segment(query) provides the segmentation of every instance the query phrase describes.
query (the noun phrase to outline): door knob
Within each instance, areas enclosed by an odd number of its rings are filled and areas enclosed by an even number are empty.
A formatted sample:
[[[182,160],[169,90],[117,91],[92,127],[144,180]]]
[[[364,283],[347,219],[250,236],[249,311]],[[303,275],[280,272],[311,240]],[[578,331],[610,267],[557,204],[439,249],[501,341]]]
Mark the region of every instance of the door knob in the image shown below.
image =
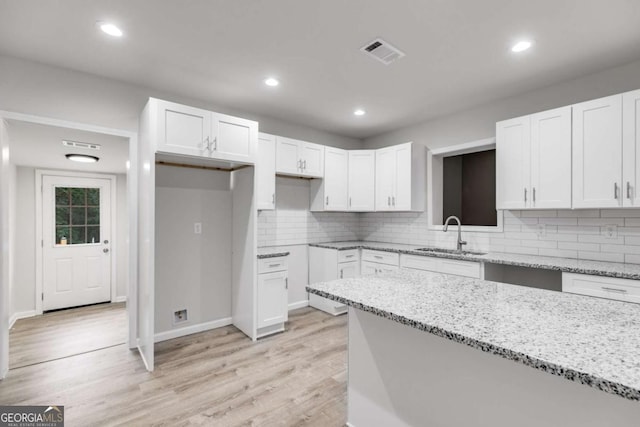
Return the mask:
[[[109,248],[104,248],[103,251],[104,253],[108,253],[109,252]]]

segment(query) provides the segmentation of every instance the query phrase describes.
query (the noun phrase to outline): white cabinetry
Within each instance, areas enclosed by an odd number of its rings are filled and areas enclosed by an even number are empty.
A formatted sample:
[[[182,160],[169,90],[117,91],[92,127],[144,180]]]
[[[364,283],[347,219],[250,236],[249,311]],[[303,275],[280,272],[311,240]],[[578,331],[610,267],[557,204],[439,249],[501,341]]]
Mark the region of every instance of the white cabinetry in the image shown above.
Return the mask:
[[[623,205],[626,207],[640,207],[640,101],[640,90],[623,93],[623,186],[624,198]]]
[[[384,148],[376,151],[375,180],[375,206],[377,211],[419,211],[425,209],[426,190],[425,181],[426,153],[424,147],[415,145],[411,142]]]
[[[622,95],[617,95],[573,105],[573,208],[599,208],[618,207],[622,205]]]
[[[617,300],[636,303],[640,303],[640,281],[634,280],[569,273],[562,273],[562,290],[565,292]]]
[[[161,153],[187,156],[204,157],[214,159],[247,164],[251,164],[255,161],[258,127],[257,122],[204,110],[158,99],[150,98],[149,104],[153,104],[157,114],[157,126],[156,151]]]
[[[408,268],[426,271],[430,271],[440,273],[449,274],[482,279],[482,270],[480,262],[467,261],[436,257],[432,257],[416,255],[402,254],[400,258],[400,264],[402,268]]]
[[[497,209],[526,209],[535,208],[558,209],[571,207],[571,107],[560,108],[496,123],[497,174]]]
[[[321,145],[278,136],[276,139],[276,170],[277,174],[316,178],[322,178],[324,170],[324,155],[325,147]]]
[[[272,257],[258,260],[257,300],[257,337],[261,337],[279,332],[284,331],[285,323],[288,319],[288,266],[286,257]]]
[[[309,280],[310,284],[339,279],[358,277],[360,274],[359,261],[359,249],[341,250],[321,248],[309,246]],[[346,305],[319,296],[314,294],[309,294],[309,305],[333,315],[337,315],[346,313],[347,309]]]
[[[310,188],[311,198],[311,211],[344,211],[348,210],[348,182],[349,158],[348,151],[331,147],[325,147],[325,161],[324,178],[312,180]]]
[[[271,210],[275,209],[276,186],[275,163],[276,150],[275,145],[275,136],[262,133],[259,133],[258,142],[258,154],[256,164],[256,197],[257,209],[267,210]]]
[[[375,211],[375,150],[354,150],[348,152],[348,202],[350,211]]]
[[[375,275],[397,271],[399,268],[399,254],[390,252],[372,250],[363,248],[362,253],[361,272],[362,276],[369,275]]]

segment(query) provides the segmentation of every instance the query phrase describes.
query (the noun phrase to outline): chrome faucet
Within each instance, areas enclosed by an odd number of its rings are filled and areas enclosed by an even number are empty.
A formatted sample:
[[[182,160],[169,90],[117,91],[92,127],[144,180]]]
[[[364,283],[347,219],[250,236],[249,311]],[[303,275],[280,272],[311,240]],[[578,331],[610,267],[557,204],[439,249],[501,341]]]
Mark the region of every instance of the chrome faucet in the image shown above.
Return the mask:
[[[467,244],[467,242],[462,240],[461,237],[461,222],[459,218],[455,216],[449,216],[446,220],[443,229],[444,232],[447,232],[449,224],[451,220],[455,220],[457,222],[458,228],[457,247],[457,251],[458,253],[462,253],[462,247]]]

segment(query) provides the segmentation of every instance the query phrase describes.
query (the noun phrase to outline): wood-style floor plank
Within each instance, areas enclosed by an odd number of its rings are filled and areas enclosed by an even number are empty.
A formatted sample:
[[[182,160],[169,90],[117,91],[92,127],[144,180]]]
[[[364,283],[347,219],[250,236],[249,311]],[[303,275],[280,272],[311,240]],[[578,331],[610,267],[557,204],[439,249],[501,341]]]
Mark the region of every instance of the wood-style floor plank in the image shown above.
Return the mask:
[[[291,313],[286,332],[253,343],[234,327],[225,327],[156,344],[156,371],[147,374],[137,353],[129,351],[125,344],[84,354],[11,370],[8,377],[0,383],[0,403],[5,404],[64,404],[67,425],[91,425],[244,426],[344,426],[346,418],[346,359],[347,343],[346,316],[334,317],[311,308],[304,308]]]

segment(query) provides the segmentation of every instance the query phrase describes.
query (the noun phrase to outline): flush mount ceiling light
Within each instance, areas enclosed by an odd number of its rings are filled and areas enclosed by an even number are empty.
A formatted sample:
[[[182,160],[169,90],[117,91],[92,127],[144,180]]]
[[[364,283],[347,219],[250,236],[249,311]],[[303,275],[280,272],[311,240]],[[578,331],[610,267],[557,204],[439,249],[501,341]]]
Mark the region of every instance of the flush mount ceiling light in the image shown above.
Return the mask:
[[[357,116],[362,116],[366,114],[366,112],[364,110],[360,109],[356,109],[353,114]]]
[[[100,21],[98,21],[97,26],[105,33],[113,37],[122,37],[123,33],[122,30],[112,23]]]
[[[279,81],[275,78],[271,77],[264,80],[264,83],[268,86],[274,87],[279,85]]]
[[[95,156],[88,155],[82,154],[66,154],[65,157],[70,160],[73,161],[83,163],[95,163],[99,161],[99,158]]]
[[[512,46],[511,51],[515,53],[519,53],[527,50],[532,46],[532,42],[528,40],[523,40],[518,42]]]

